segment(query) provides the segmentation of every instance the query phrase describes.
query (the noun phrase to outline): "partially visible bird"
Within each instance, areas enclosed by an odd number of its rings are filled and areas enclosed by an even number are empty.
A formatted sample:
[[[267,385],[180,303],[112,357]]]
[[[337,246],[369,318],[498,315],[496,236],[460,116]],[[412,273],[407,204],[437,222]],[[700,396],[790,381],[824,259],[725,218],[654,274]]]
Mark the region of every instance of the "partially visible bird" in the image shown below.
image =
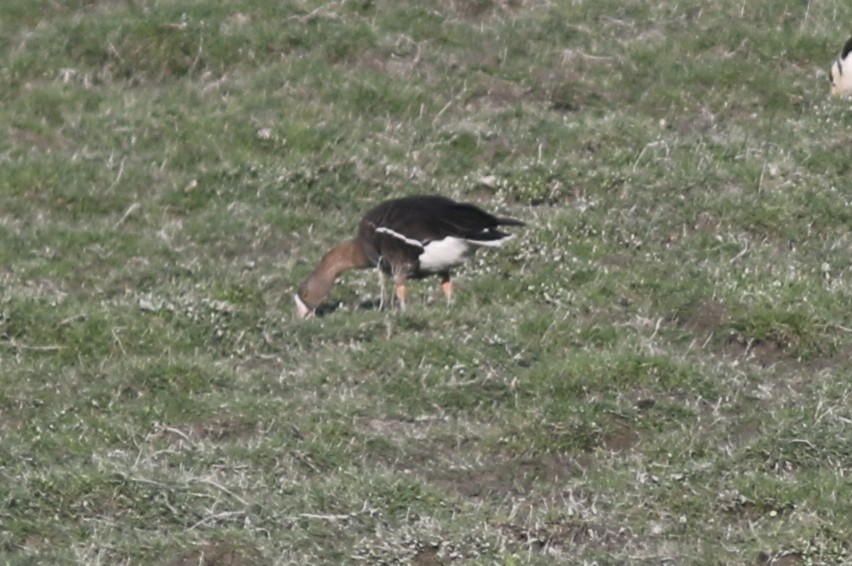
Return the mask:
[[[840,95],[852,93],[852,56],[849,55],[852,50],[852,37],[850,37],[845,44],[839,56],[832,65],[830,71],[830,78],[831,84],[830,93],[833,95]]]
[[[297,315],[301,319],[308,318],[322,301],[338,276],[346,270],[378,267],[381,273],[391,276],[395,285],[395,297],[403,310],[406,304],[406,281],[432,275],[440,276],[442,291],[449,301],[452,295],[451,269],[463,263],[481,246],[498,247],[514,236],[500,230],[499,226],[523,226],[523,222],[509,218],[496,217],[471,204],[461,203],[439,196],[413,196],[385,201],[367,212],[361,219],[356,237],[333,248],[325,254],[313,271],[303,282],[294,297]]]

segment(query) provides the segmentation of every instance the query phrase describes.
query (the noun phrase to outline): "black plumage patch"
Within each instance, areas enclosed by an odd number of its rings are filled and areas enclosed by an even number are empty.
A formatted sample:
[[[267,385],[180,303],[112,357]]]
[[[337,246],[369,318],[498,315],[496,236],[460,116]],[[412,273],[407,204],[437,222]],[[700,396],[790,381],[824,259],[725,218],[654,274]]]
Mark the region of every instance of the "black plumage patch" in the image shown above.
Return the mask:
[[[841,60],[845,59],[850,52],[852,52],[852,37],[850,37],[845,44],[841,52],[840,58]]]

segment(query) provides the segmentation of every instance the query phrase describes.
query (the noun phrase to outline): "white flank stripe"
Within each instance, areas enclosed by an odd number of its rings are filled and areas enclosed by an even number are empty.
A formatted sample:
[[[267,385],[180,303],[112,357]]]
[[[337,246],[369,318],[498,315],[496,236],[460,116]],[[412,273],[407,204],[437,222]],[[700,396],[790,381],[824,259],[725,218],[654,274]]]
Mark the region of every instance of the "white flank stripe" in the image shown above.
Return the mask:
[[[417,240],[405,237],[405,236],[395,231],[388,228],[382,227],[376,227],[375,230],[377,233],[381,233],[389,235],[403,241],[408,244],[422,249],[424,247],[422,243]]]

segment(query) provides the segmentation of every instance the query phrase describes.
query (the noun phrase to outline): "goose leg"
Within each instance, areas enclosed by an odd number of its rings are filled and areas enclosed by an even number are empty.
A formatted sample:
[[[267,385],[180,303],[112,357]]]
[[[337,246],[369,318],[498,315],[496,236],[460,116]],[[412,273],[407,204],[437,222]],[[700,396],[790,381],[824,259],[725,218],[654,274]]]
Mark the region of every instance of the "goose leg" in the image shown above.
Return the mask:
[[[377,271],[379,280],[380,292],[380,296],[379,311],[384,310],[385,300],[385,279],[384,274],[379,264],[377,264]]]
[[[395,287],[395,292],[398,303],[401,310],[405,310],[406,306],[406,293],[407,289],[404,283],[397,283]]]
[[[453,295],[453,285],[449,273],[447,273],[442,275],[441,284],[441,288],[446,299],[448,304],[452,301]]]

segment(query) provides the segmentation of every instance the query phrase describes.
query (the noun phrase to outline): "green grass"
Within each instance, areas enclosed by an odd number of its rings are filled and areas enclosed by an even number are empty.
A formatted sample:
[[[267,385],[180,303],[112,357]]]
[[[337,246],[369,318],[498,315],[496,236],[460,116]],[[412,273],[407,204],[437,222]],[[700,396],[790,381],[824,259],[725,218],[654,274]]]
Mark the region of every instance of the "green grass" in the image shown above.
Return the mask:
[[[851,564],[852,465],[852,249],[848,146],[852,111],[848,101],[827,99],[827,68],[846,38],[843,2],[528,2],[477,0],[425,4],[414,2],[32,2],[0,6],[0,422],[0,562],[11,564],[554,564]],[[330,293],[328,315],[304,322],[294,320],[291,295],[325,250],[354,233],[360,213],[382,199],[417,193],[441,193],[529,222],[507,248],[483,252],[457,273],[457,299],[448,309],[432,280],[414,284],[408,311],[378,311],[375,273],[347,273]]]

